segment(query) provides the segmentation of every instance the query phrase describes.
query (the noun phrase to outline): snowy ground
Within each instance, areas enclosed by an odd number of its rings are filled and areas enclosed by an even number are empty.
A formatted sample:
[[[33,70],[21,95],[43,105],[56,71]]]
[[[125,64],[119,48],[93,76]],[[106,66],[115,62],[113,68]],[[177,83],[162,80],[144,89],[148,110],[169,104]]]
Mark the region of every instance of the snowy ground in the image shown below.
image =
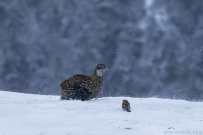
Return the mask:
[[[0,91],[0,135],[153,135],[176,134],[189,135],[189,133],[203,135],[203,102],[191,102],[180,100],[175,100],[151,98],[143,98],[115,97],[101,98],[94,100],[82,102],[83,101],[63,101],[59,100],[59,96],[54,96],[36,95],[16,93]],[[121,104],[123,99],[127,99],[131,104],[132,112],[128,113],[121,109]]]

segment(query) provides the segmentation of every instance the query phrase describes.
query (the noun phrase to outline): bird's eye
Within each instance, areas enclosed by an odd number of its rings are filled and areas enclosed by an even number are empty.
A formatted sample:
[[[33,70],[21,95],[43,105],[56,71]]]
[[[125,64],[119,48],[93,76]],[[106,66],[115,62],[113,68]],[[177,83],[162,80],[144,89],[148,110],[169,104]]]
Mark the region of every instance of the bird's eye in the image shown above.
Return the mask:
[[[98,68],[102,69],[103,67],[104,69],[103,65],[99,64],[101,65],[98,65]]]

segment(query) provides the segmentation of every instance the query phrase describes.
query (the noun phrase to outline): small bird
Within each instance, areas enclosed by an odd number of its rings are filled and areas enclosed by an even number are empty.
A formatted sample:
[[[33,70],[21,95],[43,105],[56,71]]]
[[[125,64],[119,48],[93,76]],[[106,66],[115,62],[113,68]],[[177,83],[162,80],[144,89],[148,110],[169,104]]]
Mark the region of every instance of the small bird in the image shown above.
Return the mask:
[[[94,74],[92,75],[87,75],[77,74],[69,78],[60,84],[61,90],[60,89],[61,95],[61,99],[64,100],[83,100],[81,101],[89,100],[94,98],[98,95],[102,88],[103,81],[102,74],[103,71],[108,71],[108,68],[103,64],[99,64],[95,67]]]
[[[122,107],[125,111],[130,112],[131,112],[130,109],[130,103],[125,99],[124,98],[122,105]]]

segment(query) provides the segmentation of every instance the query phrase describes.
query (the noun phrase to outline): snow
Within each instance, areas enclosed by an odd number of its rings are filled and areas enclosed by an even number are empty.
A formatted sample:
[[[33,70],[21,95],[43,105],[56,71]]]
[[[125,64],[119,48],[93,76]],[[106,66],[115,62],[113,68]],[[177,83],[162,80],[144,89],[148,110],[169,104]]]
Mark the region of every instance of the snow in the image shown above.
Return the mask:
[[[36,95],[19,93],[0,91],[0,134],[3,135],[125,135],[157,135],[172,134],[180,132],[184,134],[195,132],[199,134],[197,135],[203,134],[203,104],[200,102],[191,102],[180,100],[176,100],[152,98],[141,98],[119,97],[110,97],[100,98],[88,101],[73,101],[59,100],[59,96],[43,95]],[[126,112],[121,109],[122,99],[127,99],[131,104],[131,112]]]

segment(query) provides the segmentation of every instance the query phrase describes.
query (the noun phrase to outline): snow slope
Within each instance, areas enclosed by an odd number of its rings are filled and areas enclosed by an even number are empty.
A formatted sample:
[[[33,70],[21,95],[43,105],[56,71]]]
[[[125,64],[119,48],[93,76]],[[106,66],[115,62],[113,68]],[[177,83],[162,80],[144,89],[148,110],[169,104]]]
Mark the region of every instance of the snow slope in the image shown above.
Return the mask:
[[[196,132],[199,134],[203,134],[203,103],[199,102],[191,102],[180,100],[175,100],[151,98],[140,98],[118,97],[113,97],[101,98],[89,101],[65,101],[59,100],[59,96],[35,95],[0,91],[0,135],[161,135],[182,132],[182,134],[186,134],[189,132]],[[132,112],[128,113],[121,109],[121,104],[123,99],[127,99],[131,104]]]

